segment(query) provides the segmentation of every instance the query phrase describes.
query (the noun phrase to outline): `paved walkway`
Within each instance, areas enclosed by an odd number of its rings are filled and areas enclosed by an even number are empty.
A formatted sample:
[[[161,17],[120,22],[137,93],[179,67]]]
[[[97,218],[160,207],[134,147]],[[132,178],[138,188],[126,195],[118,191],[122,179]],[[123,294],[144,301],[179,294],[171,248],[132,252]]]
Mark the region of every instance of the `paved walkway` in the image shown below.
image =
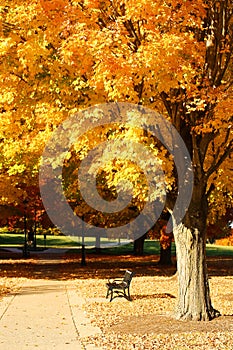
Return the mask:
[[[29,350],[34,349],[49,350],[53,349],[60,350],[101,350],[90,344],[84,346],[82,338],[100,333],[100,329],[91,325],[90,321],[85,315],[82,309],[83,298],[78,297],[75,285],[73,281],[62,281],[38,279],[36,280],[26,280],[16,294],[9,295],[3,298],[0,302],[0,350]]]

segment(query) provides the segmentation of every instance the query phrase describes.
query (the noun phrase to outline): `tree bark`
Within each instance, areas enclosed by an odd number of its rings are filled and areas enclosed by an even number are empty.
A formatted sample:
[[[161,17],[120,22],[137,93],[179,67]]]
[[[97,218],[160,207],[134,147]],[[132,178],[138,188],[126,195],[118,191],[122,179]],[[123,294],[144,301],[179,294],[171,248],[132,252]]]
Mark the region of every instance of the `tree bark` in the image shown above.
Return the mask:
[[[160,265],[168,265],[166,266],[172,265],[171,254],[171,245],[165,249],[160,245],[160,259],[158,263]]]
[[[147,235],[143,235],[143,236],[139,238],[134,241],[134,254],[140,256],[138,255],[143,255],[144,249],[144,243],[146,236]]]
[[[203,197],[198,198],[201,194],[200,188],[196,188],[196,190],[194,185],[194,195],[188,212],[186,215],[184,222],[175,227],[173,232],[176,245],[177,267],[179,289],[177,307],[176,305],[175,315],[177,319],[200,321],[208,321],[220,315],[218,311],[214,309],[211,302],[207,270],[206,255],[206,222],[207,198]]]
[[[161,228],[160,233],[160,257],[159,264],[162,265],[172,265],[171,254],[171,248],[173,237],[173,236],[172,232],[168,233],[167,231],[166,233],[167,226],[165,225]]]

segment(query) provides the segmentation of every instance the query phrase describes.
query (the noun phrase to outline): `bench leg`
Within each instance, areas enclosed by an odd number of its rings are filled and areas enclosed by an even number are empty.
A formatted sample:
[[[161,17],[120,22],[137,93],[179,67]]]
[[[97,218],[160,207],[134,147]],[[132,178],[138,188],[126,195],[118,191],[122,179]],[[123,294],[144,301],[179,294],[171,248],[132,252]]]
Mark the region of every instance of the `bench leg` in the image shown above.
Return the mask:
[[[129,288],[128,290],[128,300],[131,301],[132,301],[130,294]]]
[[[127,289],[121,290],[117,290],[116,289],[115,294],[116,292],[118,297],[123,297],[127,299],[129,301],[133,300],[131,299],[129,287],[125,288]],[[106,298],[108,298],[110,294],[110,302],[114,299],[114,288],[108,288]]]
[[[108,288],[106,296],[107,299],[110,293],[110,289]]]
[[[108,288],[106,298],[106,300],[109,296],[110,294],[110,303],[112,301],[113,297],[113,289]]]
[[[127,294],[125,289],[124,291],[124,295],[127,300],[131,301],[133,299],[131,299],[129,287],[127,289]]]

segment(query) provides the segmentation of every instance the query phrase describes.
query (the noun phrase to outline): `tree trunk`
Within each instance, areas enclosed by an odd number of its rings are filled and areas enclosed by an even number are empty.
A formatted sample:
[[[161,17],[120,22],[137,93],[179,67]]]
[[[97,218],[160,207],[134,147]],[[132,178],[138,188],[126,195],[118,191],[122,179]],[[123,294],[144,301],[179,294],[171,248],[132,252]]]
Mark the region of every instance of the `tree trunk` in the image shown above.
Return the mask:
[[[166,233],[167,226],[165,225],[161,228],[160,233],[160,257],[159,264],[162,265],[172,265],[171,254],[171,248],[173,237],[173,236],[172,232],[168,233],[167,231]]]
[[[177,266],[179,290],[178,297],[178,301],[175,314],[177,319],[204,321],[210,320],[220,315],[220,313],[212,307],[209,288],[206,259],[206,226],[207,200],[203,196],[198,202],[198,191],[200,193],[200,189],[194,189],[194,193],[192,201],[183,223],[174,228],[173,234],[174,234],[176,246]]]
[[[97,254],[100,254],[101,252],[101,247],[100,246],[101,242],[99,234],[98,236],[97,234],[96,239],[95,250]]]
[[[171,254],[171,245],[169,246],[165,249],[160,245],[160,256],[159,265],[172,265]]]
[[[143,255],[144,249],[144,243],[146,236],[147,235],[143,235],[143,236],[139,238],[134,241],[134,254],[140,256],[138,255]]]

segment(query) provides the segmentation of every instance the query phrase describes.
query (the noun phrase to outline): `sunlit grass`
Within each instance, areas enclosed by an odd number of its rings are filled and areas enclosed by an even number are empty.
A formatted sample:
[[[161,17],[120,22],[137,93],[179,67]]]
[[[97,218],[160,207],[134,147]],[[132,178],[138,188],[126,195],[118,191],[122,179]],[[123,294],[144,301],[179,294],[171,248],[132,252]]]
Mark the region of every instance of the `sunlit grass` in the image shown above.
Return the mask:
[[[46,239],[42,233],[36,236],[36,247],[57,248],[70,248],[76,249],[81,247],[82,241],[82,237],[77,237],[57,235],[46,235]],[[102,253],[111,254],[113,255],[130,254],[133,252],[133,241],[124,245],[125,241],[121,240],[114,240],[105,238],[101,238],[101,243]],[[24,234],[12,233],[6,233],[0,232],[0,247],[19,247],[23,246],[25,237],[24,238]],[[206,248],[208,256],[213,256],[228,255],[233,256],[233,246],[223,246],[212,244],[207,244]],[[158,240],[145,240],[144,247],[144,254],[149,255],[159,255],[160,251],[160,245]],[[86,247],[89,250],[95,249],[95,237],[86,237],[84,242]],[[172,247],[172,255],[175,256],[175,245],[173,242]]]

